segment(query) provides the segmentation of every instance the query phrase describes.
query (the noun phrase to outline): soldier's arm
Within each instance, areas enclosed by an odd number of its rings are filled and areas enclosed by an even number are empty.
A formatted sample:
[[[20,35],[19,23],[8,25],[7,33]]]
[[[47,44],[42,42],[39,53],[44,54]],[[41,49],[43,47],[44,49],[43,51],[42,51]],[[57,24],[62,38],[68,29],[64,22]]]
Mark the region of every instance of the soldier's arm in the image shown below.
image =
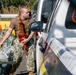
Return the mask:
[[[35,32],[31,32],[27,39],[24,38],[24,40],[22,42],[26,44],[29,40],[30,42],[30,40],[33,36]]]
[[[7,39],[10,35],[13,29],[15,24],[13,23],[15,23],[15,19],[12,19],[11,24],[10,22],[9,28],[5,35],[3,37],[2,41],[0,42],[0,46],[4,45],[3,44]]]
[[[11,28],[9,28],[5,35],[3,37],[2,42],[1,40],[0,45],[2,45],[10,35],[13,29]]]
[[[31,31],[31,32],[28,38],[27,37],[28,42],[33,36],[35,32]]]

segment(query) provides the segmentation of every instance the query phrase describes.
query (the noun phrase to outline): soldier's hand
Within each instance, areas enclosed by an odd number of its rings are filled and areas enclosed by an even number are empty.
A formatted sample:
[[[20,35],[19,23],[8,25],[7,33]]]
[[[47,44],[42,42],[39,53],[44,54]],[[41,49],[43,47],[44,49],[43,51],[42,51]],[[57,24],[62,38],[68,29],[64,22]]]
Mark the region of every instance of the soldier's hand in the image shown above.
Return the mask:
[[[2,42],[1,44],[0,42],[0,49],[3,45]]]
[[[26,44],[29,40],[24,38],[23,39],[22,43]]]

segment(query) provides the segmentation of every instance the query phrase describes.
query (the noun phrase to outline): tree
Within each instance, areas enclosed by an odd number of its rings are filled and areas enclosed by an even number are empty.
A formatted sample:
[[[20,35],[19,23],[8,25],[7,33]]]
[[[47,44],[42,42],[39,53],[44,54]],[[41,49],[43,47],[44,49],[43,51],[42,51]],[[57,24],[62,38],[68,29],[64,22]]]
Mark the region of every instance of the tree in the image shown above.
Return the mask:
[[[8,7],[12,6],[16,7],[21,6],[27,6],[31,9],[34,9],[34,6],[37,1],[38,0],[0,0],[0,9],[4,9],[2,8],[6,7],[10,8]]]
[[[3,8],[4,6],[2,0],[0,0],[0,8]]]

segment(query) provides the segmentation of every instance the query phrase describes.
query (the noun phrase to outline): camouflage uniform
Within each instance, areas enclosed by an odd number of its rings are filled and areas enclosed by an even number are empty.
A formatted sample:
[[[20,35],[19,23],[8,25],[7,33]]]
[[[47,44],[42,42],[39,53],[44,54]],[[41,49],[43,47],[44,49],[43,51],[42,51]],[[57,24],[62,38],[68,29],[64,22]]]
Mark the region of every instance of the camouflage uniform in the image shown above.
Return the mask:
[[[27,44],[28,49],[28,53],[26,61],[26,65],[27,71],[31,71],[34,72],[35,66],[35,61],[34,63],[35,57],[35,50],[34,43],[34,39],[32,38]],[[23,22],[24,26],[25,24],[25,33],[28,37],[30,33],[29,26],[30,20],[26,20],[24,21]],[[16,54],[17,56],[17,52],[15,55],[15,59],[17,57]],[[18,47],[20,50],[19,46],[15,46]],[[17,32],[21,33],[19,31]],[[20,28],[18,28],[19,29],[20,31]],[[16,41],[15,43],[17,43]],[[21,49],[21,51],[22,51],[22,50]],[[27,51],[27,50],[26,49],[26,51]]]
[[[28,47],[28,53],[26,63],[27,72],[28,71],[34,72],[35,68],[35,49],[34,45],[35,47],[34,42],[34,38],[33,38],[27,43]],[[23,23],[27,26],[25,26],[27,36],[28,34],[28,37],[30,32],[29,29],[29,24],[33,21],[31,20],[32,21],[28,20]]]
[[[14,55],[12,56],[14,56],[13,60],[17,62],[20,57],[22,57],[23,53],[23,43],[20,43],[18,38],[17,37],[14,41],[14,46],[13,44],[14,50]]]
[[[20,42],[19,42],[19,37],[18,37],[18,34],[21,34],[22,33],[22,31],[19,25],[19,22],[21,22],[19,18],[16,18],[11,21],[11,23],[10,23],[10,28],[15,29],[16,37],[15,40],[11,43],[11,45],[9,44],[10,46],[6,46],[7,48],[4,48],[4,50],[2,50],[2,52],[1,52],[2,54],[0,54],[0,56],[2,56],[3,58],[0,58],[1,62],[3,60],[3,62],[6,62],[7,61],[7,62],[14,61],[17,63],[19,58],[22,57],[23,54],[23,51],[24,49],[23,49],[23,46],[24,44]],[[35,60],[34,54],[35,55],[35,47],[34,47],[34,43],[33,43],[34,41],[33,41],[29,44],[29,42],[27,43],[28,44],[28,56],[27,56],[27,62],[26,62],[26,66],[28,71],[31,71],[34,72],[34,68],[35,68],[35,63],[34,63],[34,60]],[[28,25],[30,25],[28,24],[29,23],[29,20],[26,20],[24,24],[26,25],[25,28],[26,31],[25,32],[27,32],[25,34],[27,34],[27,36],[29,36],[29,26]],[[13,55],[10,56],[10,54],[12,51]],[[9,58],[14,58],[11,60]],[[6,54],[7,58],[6,57],[4,57]],[[3,60],[3,58],[6,58],[6,60],[5,59]],[[8,49],[6,50],[6,49]],[[26,25],[27,24],[27,25]],[[31,40],[30,40],[31,41]],[[9,59],[9,60],[8,60]],[[9,60],[10,60],[10,61]]]
[[[35,61],[34,63],[35,57],[35,48],[33,43],[29,48],[28,51],[27,62],[26,63],[27,71],[31,71],[34,72],[35,68]]]

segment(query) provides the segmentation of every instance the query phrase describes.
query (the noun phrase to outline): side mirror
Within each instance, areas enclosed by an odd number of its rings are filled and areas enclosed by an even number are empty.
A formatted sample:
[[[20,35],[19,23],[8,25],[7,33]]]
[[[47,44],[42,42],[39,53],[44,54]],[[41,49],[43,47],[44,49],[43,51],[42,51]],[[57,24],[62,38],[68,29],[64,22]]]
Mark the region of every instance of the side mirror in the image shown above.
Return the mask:
[[[30,26],[30,30],[36,32],[42,32],[43,30],[43,22],[39,21],[35,21],[37,22],[33,22]]]

